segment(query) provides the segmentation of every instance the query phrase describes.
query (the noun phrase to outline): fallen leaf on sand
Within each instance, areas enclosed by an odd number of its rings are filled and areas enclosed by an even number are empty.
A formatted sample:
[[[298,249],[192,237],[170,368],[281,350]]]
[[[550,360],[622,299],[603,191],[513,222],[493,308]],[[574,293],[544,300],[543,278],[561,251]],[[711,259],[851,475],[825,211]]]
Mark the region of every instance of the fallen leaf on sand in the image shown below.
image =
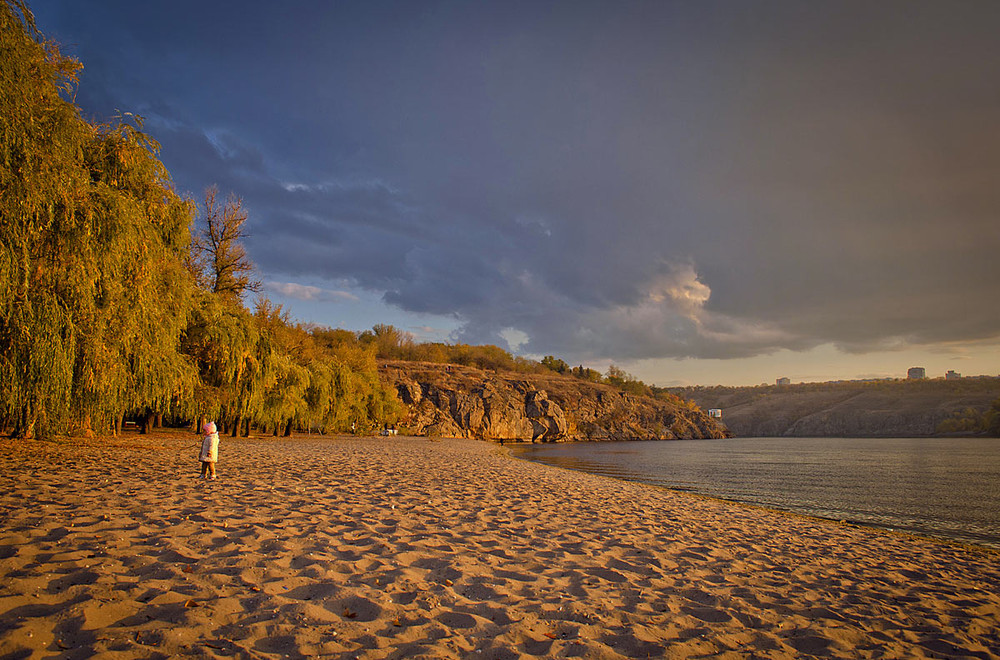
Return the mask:
[[[182,572],[186,573],[190,573],[193,572],[193,567],[189,565],[187,565],[182,568]]]
[[[202,605],[192,599],[188,599],[184,604],[185,609],[186,608],[192,608],[199,607]]]
[[[558,637],[559,636],[554,633],[551,632],[547,632],[543,635],[551,639],[557,639]]]
[[[357,617],[357,613],[353,611],[348,608],[344,608],[342,615],[343,617],[351,619]]]
[[[444,583],[448,586],[453,586],[453,581],[449,579],[446,579]]]

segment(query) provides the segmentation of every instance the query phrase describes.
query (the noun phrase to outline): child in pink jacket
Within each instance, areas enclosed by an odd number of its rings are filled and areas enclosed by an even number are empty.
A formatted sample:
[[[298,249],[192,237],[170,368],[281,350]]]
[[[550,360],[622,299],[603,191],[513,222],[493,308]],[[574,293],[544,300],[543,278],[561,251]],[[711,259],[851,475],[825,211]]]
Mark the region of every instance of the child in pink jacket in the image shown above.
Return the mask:
[[[204,434],[200,456],[201,466],[201,478],[215,480],[216,478],[216,464],[218,457],[219,436],[215,422],[209,422],[203,425],[202,430]]]

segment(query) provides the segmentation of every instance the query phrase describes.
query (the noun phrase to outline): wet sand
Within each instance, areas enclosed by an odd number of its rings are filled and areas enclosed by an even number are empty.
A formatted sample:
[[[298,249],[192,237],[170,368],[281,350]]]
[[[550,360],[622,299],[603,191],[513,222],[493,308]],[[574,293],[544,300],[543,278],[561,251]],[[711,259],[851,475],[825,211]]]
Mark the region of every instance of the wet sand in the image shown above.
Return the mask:
[[[198,436],[169,433],[150,436],[128,435],[110,444],[0,440],[0,657],[439,658],[702,658],[892,658],[949,657],[1000,658],[1000,553],[789,515],[518,461],[488,442],[413,438],[222,439],[217,482],[198,480]]]

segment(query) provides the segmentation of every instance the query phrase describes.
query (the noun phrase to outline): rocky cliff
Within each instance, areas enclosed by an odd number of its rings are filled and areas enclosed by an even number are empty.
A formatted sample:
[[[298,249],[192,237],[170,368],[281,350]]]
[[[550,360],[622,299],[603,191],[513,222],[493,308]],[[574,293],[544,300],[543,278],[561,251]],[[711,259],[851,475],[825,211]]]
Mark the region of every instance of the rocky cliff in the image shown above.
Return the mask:
[[[507,372],[489,372],[469,367],[431,363],[391,361],[380,364],[380,374],[385,382],[395,388],[408,413],[402,424],[407,432],[419,435],[550,442],[582,440],[630,440],[728,437],[727,430],[691,403],[679,399],[670,401],[626,394],[611,387],[556,374],[527,374]]]
[[[740,437],[916,437],[937,435],[938,424],[951,416],[968,409],[984,411],[1000,396],[1000,378],[965,378],[957,380],[936,380],[817,383],[780,386],[690,388],[671,391],[691,399],[704,408],[720,408],[723,412],[723,420],[734,435]]]

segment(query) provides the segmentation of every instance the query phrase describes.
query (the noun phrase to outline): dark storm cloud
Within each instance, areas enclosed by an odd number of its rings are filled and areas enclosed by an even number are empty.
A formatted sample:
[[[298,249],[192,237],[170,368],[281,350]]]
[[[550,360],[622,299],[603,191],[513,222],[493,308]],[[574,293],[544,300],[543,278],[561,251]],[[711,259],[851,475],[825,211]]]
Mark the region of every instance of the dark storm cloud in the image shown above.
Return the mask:
[[[993,3],[443,3],[243,3],[232,13],[221,3],[79,3],[66,1],[37,6],[41,28],[68,46],[86,64],[79,99],[89,116],[129,110],[144,115],[179,188],[197,198],[210,183],[242,196],[251,215],[253,256],[271,282],[347,280],[405,310],[452,315],[464,322],[457,339],[501,343],[509,327],[528,334],[523,350],[575,358],[736,357],[832,343],[855,353],[910,343],[960,342],[996,337],[1000,241],[1000,85],[1000,6]],[[286,286],[283,295],[339,296]]]

